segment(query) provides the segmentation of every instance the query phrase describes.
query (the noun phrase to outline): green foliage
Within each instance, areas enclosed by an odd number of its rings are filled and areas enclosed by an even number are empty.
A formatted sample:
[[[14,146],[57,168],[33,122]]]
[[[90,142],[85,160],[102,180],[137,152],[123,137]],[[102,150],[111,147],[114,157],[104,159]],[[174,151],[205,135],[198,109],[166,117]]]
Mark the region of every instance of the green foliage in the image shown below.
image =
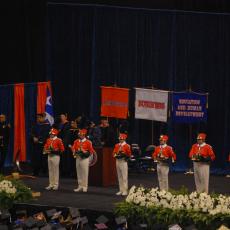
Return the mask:
[[[188,195],[189,193],[189,191],[187,187],[183,186],[181,186],[181,187],[179,190],[175,190],[171,189],[168,191],[174,195]]]
[[[198,229],[203,230],[212,230],[217,229],[220,225],[224,224],[230,228],[230,215],[219,214],[213,215],[192,210],[172,210],[167,208],[157,207],[153,207],[155,206],[150,207],[140,206],[136,204],[125,202],[120,203],[116,204],[115,213],[116,215],[120,215],[125,216],[130,224],[136,225],[142,223],[148,223],[148,229],[152,229],[153,224],[158,223],[168,225],[172,224],[177,223],[182,226],[187,226],[191,224],[195,224]]]
[[[12,207],[14,203],[20,202],[24,202],[28,201],[32,199],[32,193],[31,189],[26,186],[22,181],[15,179],[4,179],[4,178],[1,174],[0,177],[0,182],[7,181],[7,182],[11,182],[13,188],[14,187],[16,189],[14,193],[8,193],[7,190],[4,190],[0,188],[0,209],[8,209]]]

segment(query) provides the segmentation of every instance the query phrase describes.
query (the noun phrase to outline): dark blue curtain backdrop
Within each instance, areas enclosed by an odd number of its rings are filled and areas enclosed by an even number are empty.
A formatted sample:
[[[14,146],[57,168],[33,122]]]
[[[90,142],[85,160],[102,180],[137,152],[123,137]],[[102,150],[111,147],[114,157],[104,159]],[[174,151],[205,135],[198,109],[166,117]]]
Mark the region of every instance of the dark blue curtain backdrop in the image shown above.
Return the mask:
[[[134,119],[134,90],[131,90],[130,101],[130,135],[129,142],[138,143],[144,148],[150,144],[157,144],[160,133],[167,133],[171,137],[169,142],[174,148],[178,157],[177,165],[173,166],[175,170],[184,170],[189,167],[188,153],[192,143],[196,141],[196,136],[199,131],[206,132],[208,136],[208,141],[213,147],[217,157],[212,169],[221,172],[227,169],[227,157],[230,150],[230,110],[229,79],[230,71],[229,67],[230,59],[230,15],[224,14],[193,12],[154,10],[132,9],[116,7],[105,7],[101,6],[53,3],[49,2],[48,6],[47,41],[48,55],[47,70],[48,80],[52,81],[56,114],[66,110],[72,117],[83,113],[97,120],[100,114],[100,86],[116,84],[121,87],[153,87],[174,91],[182,91],[190,88],[194,91],[203,92],[209,92],[208,122],[190,125],[186,124],[173,124],[170,118],[167,124]]]
[[[13,127],[14,119],[14,89],[13,85],[0,85],[0,112],[1,114],[5,114],[6,116],[7,123],[10,124],[11,127],[10,132],[10,137],[8,153],[10,153],[7,155],[6,162],[8,163],[12,162],[13,158],[13,151],[14,145],[13,147],[14,139]]]
[[[31,131],[32,126],[35,124],[36,120],[37,98],[37,83],[27,83],[29,84],[24,84],[24,97],[25,115],[26,137],[26,160],[30,162],[32,152]],[[13,161],[14,139],[14,114],[15,116],[14,109],[14,85],[0,85],[0,113],[1,113],[5,114],[7,118],[7,122],[11,125],[10,136],[9,148],[7,157],[5,163],[6,166],[12,165]]]
[[[31,160],[32,150],[33,152],[32,144],[31,133],[32,127],[35,123],[36,122],[37,104],[37,84],[35,83],[33,84],[25,84],[24,88],[25,96],[25,114],[26,138],[26,142],[27,160],[29,161]]]

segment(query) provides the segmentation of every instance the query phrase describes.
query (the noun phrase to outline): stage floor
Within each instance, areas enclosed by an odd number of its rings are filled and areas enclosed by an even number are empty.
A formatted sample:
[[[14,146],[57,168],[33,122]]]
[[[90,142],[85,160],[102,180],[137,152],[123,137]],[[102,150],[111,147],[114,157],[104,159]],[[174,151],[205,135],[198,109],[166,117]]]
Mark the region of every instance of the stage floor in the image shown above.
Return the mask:
[[[88,193],[77,193],[73,192],[73,189],[76,188],[76,179],[72,178],[60,178],[60,186],[58,191],[47,191],[44,189],[48,184],[48,177],[40,177],[34,180],[30,179],[24,179],[25,183],[35,191],[41,192],[41,197],[34,201],[30,202],[30,204],[36,204],[52,206],[72,207],[76,207],[80,209],[85,209],[103,211],[112,211],[115,203],[119,202],[125,199],[124,197],[116,196],[115,194],[118,190],[118,186],[109,187],[105,188],[101,187],[97,187],[89,186]],[[133,185],[137,186],[142,185],[146,187],[154,187],[158,186],[156,172],[149,173],[129,173],[129,188]],[[181,173],[171,173],[169,177],[169,184],[172,189],[179,189],[182,185],[186,187],[192,192],[195,188],[194,179],[194,175],[185,175]],[[226,194],[230,195],[230,179],[223,176],[210,175],[210,192]]]

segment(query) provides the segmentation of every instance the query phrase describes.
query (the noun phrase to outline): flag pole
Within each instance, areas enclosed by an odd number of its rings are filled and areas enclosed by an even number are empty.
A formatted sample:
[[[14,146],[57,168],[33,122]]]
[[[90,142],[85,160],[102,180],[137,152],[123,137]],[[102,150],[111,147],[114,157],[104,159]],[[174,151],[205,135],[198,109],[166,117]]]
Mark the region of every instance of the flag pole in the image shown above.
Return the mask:
[[[116,127],[114,127],[116,132],[116,136],[119,137],[119,119],[117,118],[115,119],[116,123]],[[116,80],[112,86],[115,87],[119,87],[117,84]]]
[[[189,146],[193,145],[192,144],[192,130],[193,132],[192,128],[192,124],[190,122],[189,127]],[[184,173],[186,174],[193,174],[191,160],[189,163],[189,168],[187,172]],[[187,91],[192,92],[192,88],[190,83],[189,90]]]
[[[152,146],[154,141],[154,139],[153,141],[154,137],[154,124],[152,119],[151,124],[151,140],[152,138],[151,142],[152,140]],[[152,90],[154,90],[154,86],[153,85],[151,86]]]

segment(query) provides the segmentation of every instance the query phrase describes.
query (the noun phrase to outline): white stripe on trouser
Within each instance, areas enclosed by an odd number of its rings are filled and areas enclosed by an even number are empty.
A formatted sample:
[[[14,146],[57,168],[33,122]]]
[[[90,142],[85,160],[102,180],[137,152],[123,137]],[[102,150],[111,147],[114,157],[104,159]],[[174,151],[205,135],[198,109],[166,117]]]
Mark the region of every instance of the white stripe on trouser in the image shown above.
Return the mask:
[[[49,177],[49,185],[53,187],[55,186],[55,187],[57,186],[58,188],[59,182],[59,170],[60,156],[58,155],[48,155],[48,161]]]
[[[88,182],[89,166],[89,158],[83,159],[82,160],[79,156],[77,159],[76,157],[76,168],[77,172],[78,186],[80,188],[88,189]]]
[[[157,164],[157,169],[158,179],[160,190],[163,190],[168,191],[168,178],[169,168],[168,164],[160,163]]]
[[[196,190],[198,193],[204,192],[208,193],[209,187],[209,173],[210,165],[208,163],[202,162],[193,162],[194,170],[194,176],[195,180]]]
[[[122,159],[117,159],[116,162],[116,166],[118,179],[119,185],[119,191],[123,193],[123,192],[127,192],[128,190],[128,166],[126,161]]]

